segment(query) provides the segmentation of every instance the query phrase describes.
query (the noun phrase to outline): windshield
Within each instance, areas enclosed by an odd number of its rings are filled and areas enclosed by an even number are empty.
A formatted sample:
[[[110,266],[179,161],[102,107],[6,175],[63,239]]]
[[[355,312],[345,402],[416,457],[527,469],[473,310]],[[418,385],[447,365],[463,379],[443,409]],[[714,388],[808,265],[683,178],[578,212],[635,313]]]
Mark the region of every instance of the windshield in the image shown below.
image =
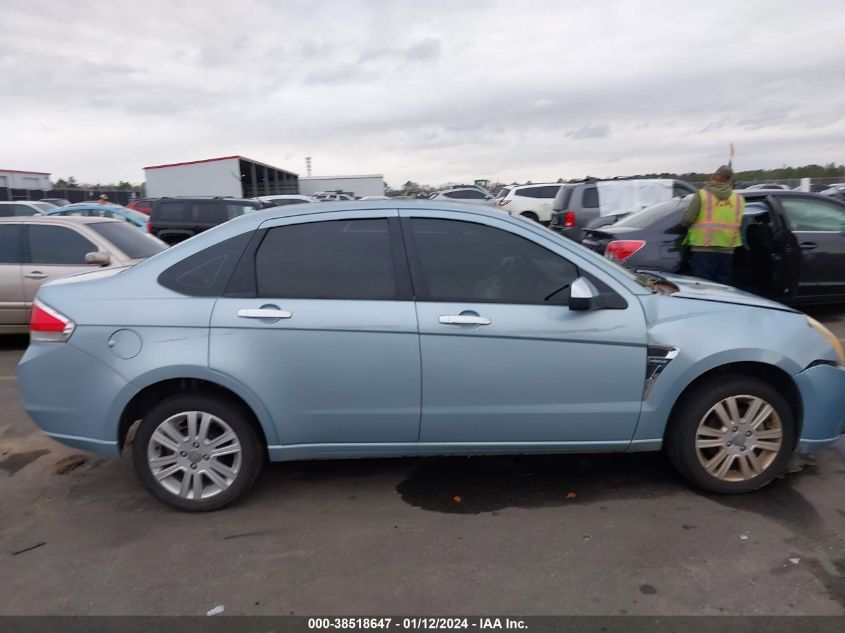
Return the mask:
[[[87,225],[93,230],[112,244],[130,259],[144,259],[166,250],[167,245],[156,237],[142,232],[126,223],[106,221],[99,223],[94,223]]]
[[[674,199],[652,206],[631,214],[619,220],[614,226],[624,226],[634,228],[644,228],[673,215],[679,212],[687,207],[691,200],[691,195],[680,200]]]

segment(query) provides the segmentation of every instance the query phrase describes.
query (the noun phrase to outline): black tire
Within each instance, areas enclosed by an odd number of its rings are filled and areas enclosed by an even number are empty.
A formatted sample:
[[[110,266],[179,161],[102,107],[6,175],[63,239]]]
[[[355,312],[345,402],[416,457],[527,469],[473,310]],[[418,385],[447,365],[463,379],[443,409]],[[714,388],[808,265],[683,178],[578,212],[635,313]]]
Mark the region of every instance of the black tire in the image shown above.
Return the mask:
[[[785,471],[787,463],[795,447],[796,425],[793,413],[787,401],[773,386],[757,378],[736,374],[731,374],[714,378],[698,385],[684,395],[677,405],[668,426],[665,443],[665,450],[671,462],[682,475],[699,488],[718,494],[739,494],[754,491],[768,484]],[[709,473],[699,459],[696,441],[700,423],[713,406],[727,398],[742,395],[751,396],[762,399],[771,406],[779,419],[782,435],[780,448],[773,458],[768,453],[766,459],[772,459],[759,474],[739,481],[728,481]],[[732,458],[738,470],[740,458]],[[736,451],[739,442],[734,442],[731,451]],[[722,450],[721,445],[708,455]],[[743,439],[742,450],[746,450]]]
[[[531,211],[526,211],[521,213],[522,216],[535,222],[539,223],[539,219],[536,213],[535,213]]]
[[[185,511],[198,512],[218,510],[242,498],[253,485],[264,464],[266,452],[263,442],[252,423],[251,414],[242,405],[215,394],[199,392],[171,396],[153,407],[144,417],[138,426],[133,444],[133,460],[136,473],[141,482],[152,495],[169,506]],[[148,463],[147,452],[151,437],[160,424],[172,416],[187,411],[207,412],[225,422],[235,434],[240,445],[240,467],[234,480],[228,488],[207,498],[197,500],[184,498],[168,490],[157,481]]]

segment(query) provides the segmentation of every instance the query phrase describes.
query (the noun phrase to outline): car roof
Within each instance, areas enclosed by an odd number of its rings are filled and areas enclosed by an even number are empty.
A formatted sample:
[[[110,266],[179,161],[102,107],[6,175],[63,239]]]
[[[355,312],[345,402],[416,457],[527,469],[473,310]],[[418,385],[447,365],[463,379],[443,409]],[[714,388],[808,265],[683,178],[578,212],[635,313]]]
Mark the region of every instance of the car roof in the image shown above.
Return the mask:
[[[272,207],[255,211],[230,220],[226,224],[253,222],[258,225],[267,220],[283,217],[287,218],[293,216],[319,214],[351,210],[374,210],[385,209],[389,210],[418,208],[434,211],[442,210],[447,211],[457,211],[475,215],[492,215],[497,217],[512,218],[511,214],[492,205],[480,205],[471,203],[424,200],[395,200],[352,201],[354,200],[319,202],[307,205],[291,205],[284,207],[284,212],[280,211],[281,207]]]
[[[33,204],[40,203],[43,201],[39,200],[35,201],[36,200],[13,200],[11,201],[0,201],[0,204]]]
[[[125,220],[121,220],[109,218],[78,216],[69,216],[53,215],[48,217],[44,215],[30,216],[0,217],[0,223],[30,223],[37,222],[53,224],[89,224],[105,222],[113,222],[125,224]]]
[[[528,187],[549,186],[556,186],[561,187],[566,185],[563,183],[544,183],[536,183],[517,185],[506,185],[501,188],[505,189],[509,189],[514,190]]]
[[[212,202],[216,201],[221,202],[230,202],[254,204],[256,203],[256,199],[241,198],[218,196],[175,196],[169,197],[156,198],[157,201],[171,201],[206,202]]]

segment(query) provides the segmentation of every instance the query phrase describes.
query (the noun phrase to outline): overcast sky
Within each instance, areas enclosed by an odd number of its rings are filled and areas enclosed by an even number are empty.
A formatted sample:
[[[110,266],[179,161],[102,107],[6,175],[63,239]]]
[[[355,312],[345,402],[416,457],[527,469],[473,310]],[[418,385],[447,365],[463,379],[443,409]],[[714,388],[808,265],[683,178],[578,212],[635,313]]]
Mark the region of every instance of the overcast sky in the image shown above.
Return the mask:
[[[314,175],[381,173],[395,187],[410,179],[431,184],[487,178],[510,182],[667,171],[709,170],[726,161],[729,141],[736,145],[738,169],[845,160],[845,5],[839,0],[697,2],[595,1],[370,0],[68,1],[2,0],[0,12],[0,168],[43,171],[88,182],[141,181],[147,165],[239,154],[305,175],[305,156],[312,156]]]

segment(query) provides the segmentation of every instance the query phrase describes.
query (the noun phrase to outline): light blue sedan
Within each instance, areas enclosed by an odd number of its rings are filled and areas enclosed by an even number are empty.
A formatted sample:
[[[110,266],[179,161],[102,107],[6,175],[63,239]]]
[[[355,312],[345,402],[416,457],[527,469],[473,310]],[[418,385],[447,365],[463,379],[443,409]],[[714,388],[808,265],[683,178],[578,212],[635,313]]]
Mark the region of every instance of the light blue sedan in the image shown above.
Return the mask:
[[[490,208],[433,201],[331,202],[269,209],[238,217],[128,269],[70,277],[41,286],[33,310],[30,345],[18,367],[18,383],[27,412],[48,435],[68,445],[118,458],[130,429],[138,423],[131,451],[140,480],[158,499],[183,510],[214,510],[235,501],[250,489],[265,460],[404,456],[665,450],[676,467],[698,487],[721,494],[755,491],[783,472],[792,452],[817,452],[845,433],[845,355],[839,341],[821,324],[786,306],[726,287],[685,277],[638,276],[540,226]]]
[[[123,220],[142,230],[146,230],[149,217],[145,214],[123,206],[110,204],[106,205],[95,203],[76,203],[54,209],[43,214],[50,216],[54,215],[67,216],[100,217],[119,219]]]

